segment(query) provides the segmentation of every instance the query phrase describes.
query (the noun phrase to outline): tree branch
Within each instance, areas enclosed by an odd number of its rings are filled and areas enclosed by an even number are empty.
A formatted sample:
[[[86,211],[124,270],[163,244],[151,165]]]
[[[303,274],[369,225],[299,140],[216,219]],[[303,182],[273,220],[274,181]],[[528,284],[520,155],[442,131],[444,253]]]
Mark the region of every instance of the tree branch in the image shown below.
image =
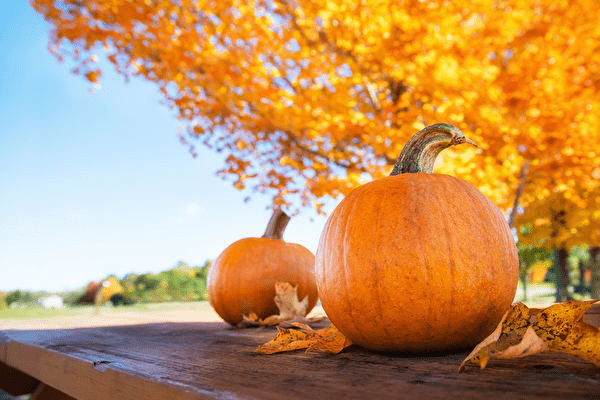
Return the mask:
[[[359,70],[362,75],[368,75],[368,71],[362,66],[362,64],[351,50],[345,50],[330,41],[325,31],[319,30],[318,34],[320,42],[326,45],[330,51],[339,56],[350,59],[354,64],[358,66]],[[279,0],[288,10],[292,24],[309,46],[314,47],[316,46],[318,42],[308,37],[308,36],[297,20],[292,7],[287,0]],[[374,111],[381,114],[381,106],[377,97],[376,91],[370,82],[364,83],[365,88],[365,92]]]
[[[354,170],[362,172],[368,172],[363,167],[351,162],[347,161],[336,160],[329,156],[318,151],[312,149],[303,144],[299,138],[294,135],[291,131],[282,130],[281,132],[285,133],[288,137],[290,141],[293,145],[304,152],[316,157],[326,162],[327,163],[331,163],[339,167],[350,170]],[[340,150],[343,154],[345,152]]]
[[[530,161],[526,160],[523,164],[521,168],[519,179],[520,180],[515,196],[513,203],[512,209],[509,217],[508,224],[510,228],[514,227],[514,223],[515,221],[520,198],[522,194],[526,181],[527,176],[529,172]]]

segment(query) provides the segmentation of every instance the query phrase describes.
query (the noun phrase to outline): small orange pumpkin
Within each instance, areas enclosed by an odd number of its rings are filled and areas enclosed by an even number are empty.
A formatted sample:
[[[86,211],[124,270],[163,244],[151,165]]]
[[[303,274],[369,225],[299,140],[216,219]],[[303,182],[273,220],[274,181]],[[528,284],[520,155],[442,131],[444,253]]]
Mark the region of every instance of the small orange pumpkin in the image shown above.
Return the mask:
[[[443,148],[462,143],[476,144],[465,137],[460,130],[448,124],[437,124],[428,127],[415,135],[404,148],[390,176],[358,187],[340,202],[328,219],[323,230],[316,255],[316,277],[322,306],[334,325],[354,343],[373,350],[405,352],[435,352],[462,349],[476,344],[492,332],[513,300],[518,282],[518,263],[517,250],[509,227],[500,209],[470,183],[452,176],[431,173],[436,156]]]
[[[307,249],[300,245],[283,241],[283,233],[290,219],[285,213],[278,209],[273,213],[264,235],[259,238],[245,238],[231,244],[222,252],[210,267],[207,279],[207,290],[210,304],[222,319],[230,324],[235,325],[242,321],[243,316],[254,312],[261,320],[272,315],[277,315],[279,311],[274,301],[275,295],[275,285],[277,281],[289,283],[297,288],[299,301],[308,296],[308,313],[317,302],[318,295],[314,275],[314,255]]]

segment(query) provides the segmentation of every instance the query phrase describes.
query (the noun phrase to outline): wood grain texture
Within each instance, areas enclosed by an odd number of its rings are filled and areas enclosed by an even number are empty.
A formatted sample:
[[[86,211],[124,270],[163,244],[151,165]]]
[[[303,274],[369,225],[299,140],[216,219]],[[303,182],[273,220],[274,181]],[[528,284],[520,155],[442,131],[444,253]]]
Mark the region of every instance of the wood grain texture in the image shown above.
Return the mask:
[[[29,375],[77,399],[202,399],[304,399],[326,398],[363,399],[367,398],[480,399],[540,399],[556,398],[585,399],[600,398],[600,368],[571,356],[556,354],[544,354],[517,360],[491,360],[484,371],[470,365],[461,375],[456,372],[465,354],[412,357],[371,352],[357,347],[351,347],[337,355],[297,352],[268,355],[260,355],[255,348],[275,336],[275,330],[232,330],[223,322],[184,322],[179,323],[154,323],[141,325],[34,331],[6,330],[2,332],[9,340],[0,345],[0,361]],[[586,318],[588,323],[600,325],[600,308],[596,307]]]

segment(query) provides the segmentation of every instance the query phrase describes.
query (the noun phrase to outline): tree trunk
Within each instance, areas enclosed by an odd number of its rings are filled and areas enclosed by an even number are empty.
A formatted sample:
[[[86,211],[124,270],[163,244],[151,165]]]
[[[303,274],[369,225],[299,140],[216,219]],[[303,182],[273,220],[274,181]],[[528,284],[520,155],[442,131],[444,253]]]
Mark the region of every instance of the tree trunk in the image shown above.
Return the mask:
[[[594,299],[600,299],[600,246],[594,246],[590,248],[591,263],[590,261],[591,277],[591,297]]]
[[[585,264],[582,259],[578,260],[579,278],[579,284],[578,284],[582,289],[584,288],[586,284],[585,279],[585,272],[587,268],[586,264]]]
[[[556,302],[562,302],[572,300],[568,292],[568,288],[570,284],[569,279],[568,267],[567,263],[568,253],[567,249],[564,247],[559,248],[555,248],[554,253],[554,267],[556,286]]]
[[[523,292],[521,301],[528,301],[527,290],[527,286],[528,274],[525,265],[521,265],[519,273],[519,277],[521,281],[522,285]]]
[[[520,181],[518,185],[513,203],[512,209],[508,221],[509,227],[513,228],[517,213],[520,198],[522,194],[529,170],[530,161],[526,160],[521,168],[519,179]]]

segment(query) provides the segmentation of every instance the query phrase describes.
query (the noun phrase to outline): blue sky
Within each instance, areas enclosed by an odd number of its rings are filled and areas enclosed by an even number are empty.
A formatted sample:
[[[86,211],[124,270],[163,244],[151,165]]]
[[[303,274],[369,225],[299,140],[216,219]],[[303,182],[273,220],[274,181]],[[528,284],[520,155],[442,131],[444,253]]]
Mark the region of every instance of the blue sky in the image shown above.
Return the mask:
[[[240,192],[213,174],[222,164],[222,155],[215,155],[195,141],[199,156],[194,160],[177,138],[179,124],[171,111],[162,102],[157,87],[136,78],[127,83],[110,69],[103,71],[100,89],[91,95],[89,85],[82,77],[71,74],[69,62],[61,63],[47,51],[49,25],[23,0],[0,4],[0,177],[0,292],[18,289],[59,291],[78,288],[112,273],[120,277],[130,272],[156,272],[173,267],[181,260],[190,265],[202,265],[206,259],[214,259],[227,245],[240,238],[261,235],[270,216],[270,197],[257,195],[248,204],[242,200],[250,193]],[[284,236],[286,241],[302,244],[314,253],[325,219],[306,209],[302,214],[292,219]]]

